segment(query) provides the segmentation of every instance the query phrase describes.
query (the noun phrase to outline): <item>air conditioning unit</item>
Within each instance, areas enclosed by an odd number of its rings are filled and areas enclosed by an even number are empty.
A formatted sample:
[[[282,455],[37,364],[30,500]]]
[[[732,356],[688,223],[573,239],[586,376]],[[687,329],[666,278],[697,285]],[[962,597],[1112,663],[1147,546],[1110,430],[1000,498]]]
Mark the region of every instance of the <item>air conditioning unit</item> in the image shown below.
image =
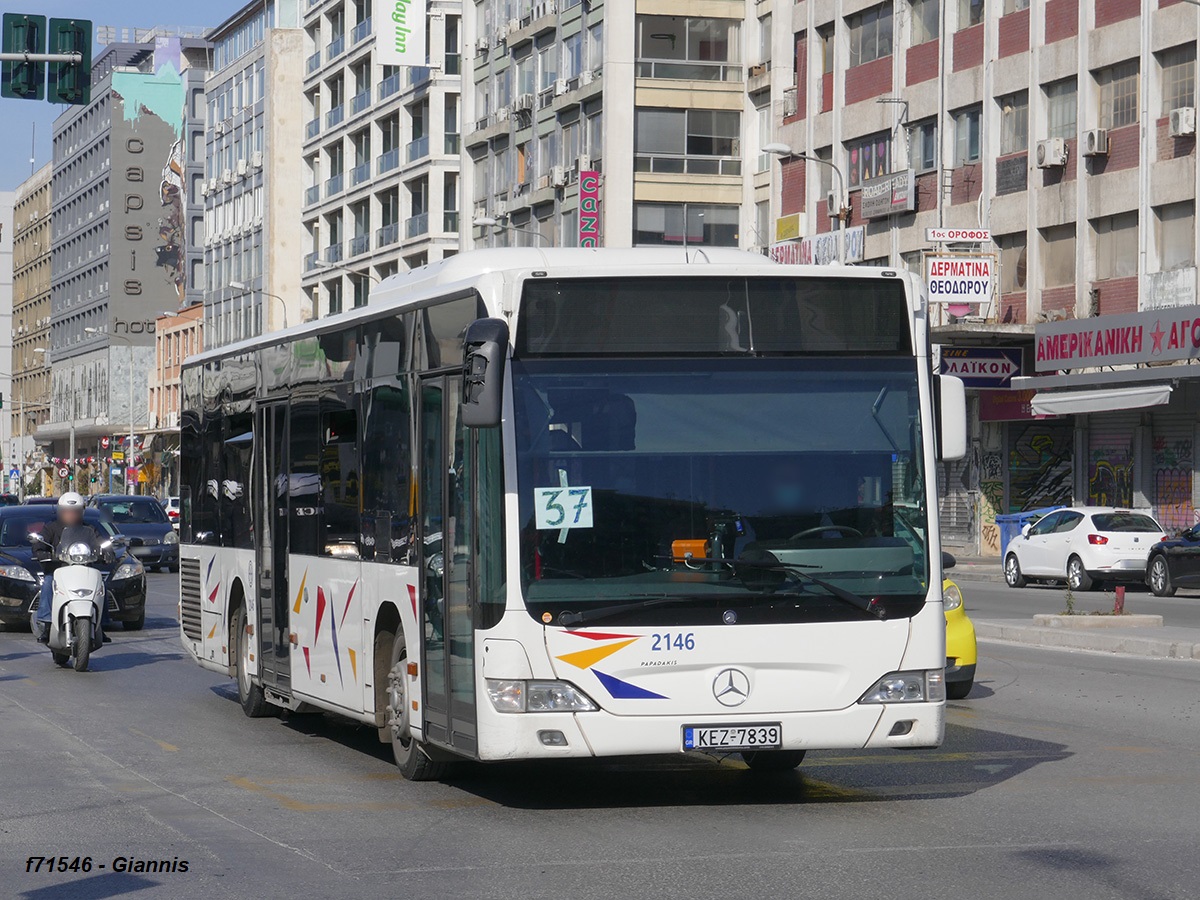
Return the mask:
[[[749,67],[748,73],[750,78],[753,78],[763,76],[767,74],[767,66],[764,64],[757,64]]]
[[[550,179],[550,185],[553,187],[564,187],[568,182],[567,170],[562,166],[555,166],[551,168]]]
[[[594,71],[585,68],[580,74],[579,79],[579,84],[583,86],[591,84],[594,80]]]
[[[498,219],[505,218],[508,213],[508,206],[507,201],[501,200],[494,201],[493,217]]]
[[[490,46],[490,42],[487,36],[483,36],[477,39],[476,46],[477,53],[482,53],[488,50]]]
[[[1195,107],[1182,107],[1170,110],[1168,132],[1170,137],[1193,136],[1196,132],[1196,112]]]
[[[568,92],[569,87],[566,79],[556,79],[554,86],[554,90],[555,96],[560,96]]]
[[[249,166],[247,160],[241,159],[237,161],[236,171],[239,178],[244,178],[248,173]]]
[[[219,121],[215,123],[214,128],[215,133],[219,135],[224,133],[226,129],[225,121]]]
[[[551,187],[551,175],[544,175],[539,177],[536,187],[537,191]]]
[[[213,193],[217,192],[218,188],[218,180],[215,176],[209,180],[208,184],[209,192]]]
[[[833,191],[827,192],[826,203],[826,209],[827,215],[831,218],[839,217],[840,211],[840,205],[837,193]]]
[[[507,106],[503,106],[496,109],[494,115],[494,120],[497,122],[505,122],[511,117],[511,109]]]
[[[1108,152],[1108,131],[1104,129],[1093,129],[1085,132],[1082,139],[1083,147],[1083,155],[1088,157],[1107,156]]]
[[[511,18],[508,22],[507,28],[509,33],[519,30],[521,26],[520,19],[518,18]]]
[[[505,42],[508,39],[509,27],[506,25],[500,27],[497,29],[496,42],[497,44]]]
[[[531,92],[518,95],[514,104],[514,109],[520,111],[532,110],[534,106],[534,96]]]
[[[1065,166],[1068,158],[1068,147],[1065,139],[1059,138],[1053,138],[1039,141],[1036,148],[1036,164],[1038,168],[1045,169]]]
[[[263,155],[261,151],[254,151],[251,160],[251,165],[257,169],[261,169],[263,165]]]
[[[576,171],[580,172],[590,170],[592,167],[592,162],[589,154],[580,154],[576,160],[575,167]]]
[[[226,184],[233,183],[233,171],[228,168],[223,170],[222,179]]]

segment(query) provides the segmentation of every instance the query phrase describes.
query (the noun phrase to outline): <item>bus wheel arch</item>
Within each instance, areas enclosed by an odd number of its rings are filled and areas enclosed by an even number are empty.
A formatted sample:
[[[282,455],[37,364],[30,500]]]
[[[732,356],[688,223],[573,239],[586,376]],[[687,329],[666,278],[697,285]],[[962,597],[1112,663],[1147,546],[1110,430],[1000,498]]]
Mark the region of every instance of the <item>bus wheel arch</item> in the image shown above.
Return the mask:
[[[409,695],[408,650],[403,629],[397,618],[392,632],[382,623],[376,628],[374,665],[376,677],[375,693],[377,698],[383,698],[381,706],[377,699],[377,721],[382,711],[385,724],[379,730],[381,741],[391,744],[395,761],[403,776],[409,781],[426,781],[440,779],[447,763],[432,758],[420,741],[413,737],[408,727],[411,699]]]
[[[229,651],[231,673],[237,684],[239,702],[246,716],[256,718],[270,715],[275,711],[266,699],[262,686],[255,683],[249,669],[249,657],[252,645],[247,628],[247,609],[244,599],[244,590],[239,580],[231,590],[231,602],[229,610]]]

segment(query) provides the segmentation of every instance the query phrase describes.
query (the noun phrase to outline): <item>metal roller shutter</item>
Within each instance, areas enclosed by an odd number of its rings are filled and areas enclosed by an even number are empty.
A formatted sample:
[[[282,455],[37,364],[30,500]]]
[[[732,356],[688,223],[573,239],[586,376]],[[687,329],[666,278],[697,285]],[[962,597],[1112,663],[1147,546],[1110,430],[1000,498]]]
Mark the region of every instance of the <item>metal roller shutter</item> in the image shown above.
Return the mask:
[[[1008,422],[1008,508],[1002,512],[1020,512],[1052,506],[1068,505],[1072,502],[1073,484],[1074,427],[1070,418]]]
[[[939,516],[942,542],[956,546],[970,546],[974,545],[973,524],[973,503],[970,488],[970,468],[971,452],[961,460],[947,461],[937,463],[939,502]]]
[[[1139,412],[1107,414],[1094,414],[1089,417],[1088,434],[1088,501],[1089,505],[1129,507],[1133,505],[1135,436],[1139,423]]]
[[[1152,424],[1151,494],[1155,516],[1169,533],[1192,526],[1196,522],[1193,495],[1195,413],[1167,411],[1153,413]]]

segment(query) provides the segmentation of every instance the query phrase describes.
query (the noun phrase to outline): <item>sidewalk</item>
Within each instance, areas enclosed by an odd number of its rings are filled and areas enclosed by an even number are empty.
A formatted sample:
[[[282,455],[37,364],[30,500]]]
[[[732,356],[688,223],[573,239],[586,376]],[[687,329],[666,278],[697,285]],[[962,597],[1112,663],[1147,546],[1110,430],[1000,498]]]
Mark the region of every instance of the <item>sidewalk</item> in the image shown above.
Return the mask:
[[[1015,643],[1028,646],[1116,653],[1152,658],[1200,660],[1200,629],[1184,627],[1155,627],[1084,629],[1038,626],[1018,621],[990,621],[973,619],[977,638],[982,641]]]
[[[979,557],[961,556],[952,552],[956,559],[955,567],[945,572],[945,576],[953,580],[968,580],[997,583],[1004,583],[1004,578],[1000,557]]]

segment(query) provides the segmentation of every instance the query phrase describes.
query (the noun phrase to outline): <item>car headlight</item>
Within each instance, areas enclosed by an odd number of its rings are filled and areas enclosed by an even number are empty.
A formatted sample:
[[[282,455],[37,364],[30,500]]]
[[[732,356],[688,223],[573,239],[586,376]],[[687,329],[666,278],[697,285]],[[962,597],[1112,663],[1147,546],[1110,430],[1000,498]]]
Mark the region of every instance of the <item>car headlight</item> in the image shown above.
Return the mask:
[[[161,542],[168,545],[179,543],[179,536],[173,531],[171,531],[166,533]]]
[[[957,609],[963,605],[963,598],[960,590],[957,585],[952,582],[943,589],[943,604],[946,611]]]
[[[933,670],[895,672],[886,675],[874,684],[863,696],[859,702],[865,704],[927,702],[940,702],[945,700],[944,668]]]
[[[546,712],[571,712],[594,711],[599,707],[581,691],[567,682],[487,679],[486,683],[489,697],[495,709],[503,713]]]
[[[10,578],[15,580],[32,582],[36,580],[32,574],[23,566],[19,565],[4,565],[0,567],[0,576]]]
[[[144,574],[144,566],[138,561],[124,563],[117,567],[112,576],[112,580],[120,580],[132,578],[140,576]]]

